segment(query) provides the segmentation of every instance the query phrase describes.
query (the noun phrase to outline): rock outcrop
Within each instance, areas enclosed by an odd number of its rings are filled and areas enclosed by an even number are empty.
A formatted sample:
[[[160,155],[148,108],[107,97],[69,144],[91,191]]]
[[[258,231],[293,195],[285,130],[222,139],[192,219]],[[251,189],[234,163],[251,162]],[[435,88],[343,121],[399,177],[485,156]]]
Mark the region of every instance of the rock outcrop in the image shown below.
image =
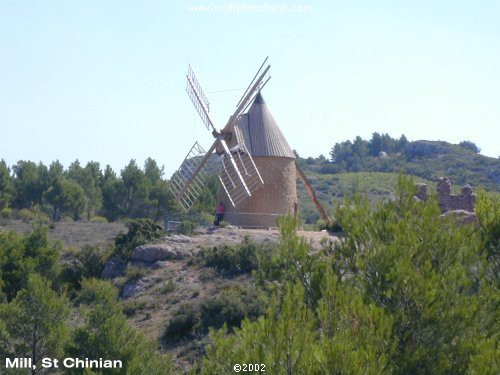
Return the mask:
[[[182,259],[188,256],[191,256],[191,252],[187,250],[183,249],[179,247],[174,247],[170,245],[166,244],[147,244],[138,247],[134,249],[131,260],[134,262],[150,263],[154,263],[158,261],[175,260]]]
[[[104,268],[101,274],[101,278],[106,279],[113,279],[117,277],[123,276],[127,267],[127,266],[126,262],[122,261],[121,259],[117,258],[113,258],[109,259],[106,263]]]

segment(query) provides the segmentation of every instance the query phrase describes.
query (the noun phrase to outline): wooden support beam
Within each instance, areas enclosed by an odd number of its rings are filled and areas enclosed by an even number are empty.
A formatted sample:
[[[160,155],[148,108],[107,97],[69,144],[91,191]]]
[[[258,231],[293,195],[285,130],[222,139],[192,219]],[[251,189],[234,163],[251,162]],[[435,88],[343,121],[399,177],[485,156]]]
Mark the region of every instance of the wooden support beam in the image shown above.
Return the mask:
[[[297,172],[303,183],[311,199],[317,208],[323,220],[328,224],[332,221],[331,220],[324,209],[319,202],[312,186],[303,172],[299,167],[297,163],[297,161],[295,161],[296,167]]]

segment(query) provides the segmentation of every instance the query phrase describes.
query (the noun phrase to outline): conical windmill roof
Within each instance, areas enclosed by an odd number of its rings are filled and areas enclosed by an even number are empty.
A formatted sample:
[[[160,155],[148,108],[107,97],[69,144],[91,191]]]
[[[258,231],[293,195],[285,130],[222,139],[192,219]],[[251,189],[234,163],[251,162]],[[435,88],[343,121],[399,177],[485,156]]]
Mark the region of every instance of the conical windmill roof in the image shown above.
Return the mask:
[[[269,156],[295,158],[295,155],[289,145],[278,126],[264,100],[259,92],[247,113],[241,116],[235,129],[237,137],[240,141],[243,140],[247,148],[252,156]]]

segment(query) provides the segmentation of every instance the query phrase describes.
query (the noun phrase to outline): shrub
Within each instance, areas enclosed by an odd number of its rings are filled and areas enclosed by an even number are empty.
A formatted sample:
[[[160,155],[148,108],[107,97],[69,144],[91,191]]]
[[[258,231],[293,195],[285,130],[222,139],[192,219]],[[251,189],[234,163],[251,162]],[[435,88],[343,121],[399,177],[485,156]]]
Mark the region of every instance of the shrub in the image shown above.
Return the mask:
[[[237,286],[224,289],[212,298],[207,298],[201,303],[200,310],[200,328],[203,333],[208,332],[209,328],[220,328],[225,324],[230,331],[235,327],[239,327],[243,319],[247,318],[253,320],[265,312],[265,304],[262,298],[254,289]]]
[[[184,303],[177,309],[166,328],[164,337],[167,341],[176,340],[197,334],[206,334],[210,328],[221,328],[224,324],[231,330],[235,327],[239,327],[243,319],[247,318],[253,320],[265,312],[267,304],[263,297],[257,292],[253,288],[237,285],[222,289],[214,296],[206,298],[199,302]]]
[[[147,301],[127,300],[127,301],[123,303],[123,313],[128,317],[130,317],[136,314],[138,310],[142,310],[143,309],[147,306]]]
[[[111,252],[110,249],[106,249],[99,245],[85,245],[74,253],[74,259],[64,265],[61,275],[62,281],[70,285],[73,289],[80,290],[82,280],[88,278],[99,278],[102,272]]]
[[[240,245],[233,247],[226,245],[211,248],[201,252],[201,256],[204,261],[206,266],[215,268],[220,273],[226,275],[232,275],[248,273],[257,268],[257,255],[261,252],[269,251],[269,245],[258,244],[246,237]]]
[[[115,240],[115,250],[114,254],[126,261],[130,258],[133,251],[136,247],[160,238],[163,232],[161,227],[156,224],[151,220],[147,219],[135,219],[127,222],[128,231],[127,233],[118,235]]]
[[[195,333],[195,328],[199,325],[200,319],[200,312],[198,308],[193,304],[187,303],[183,303],[176,311],[168,324],[166,329],[164,338],[168,341],[173,340],[177,340],[189,336]]]
[[[20,210],[19,209],[16,213],[15,211],[15,219],[21,220],[25,222],[29,222],[36,218],[35,217],[34,213],[29,210],[29,209],[24,208]]]
[[[127,269],[125,273],[125,277],[127,282],[139,279],[146,275],[147,271],[143,268],[137,267],[131,267]]]
[[[477,154],[479,154],[481,150],[480,149],[476,144],[470,141],[463,141],[459,143],[459,146],[465,149],[473,152]]]
[[[176,288],[176,283],[172,280],[168,280],[160,285],[159,290],[160,293],[163,294],[167,294],[173,292]]]
[[[105,217],[99,216],[94,216],[89,219],[90,222],[101,223],[108,223],[108,221]]]
[[[196,224],[193,222],[188,220],[184,220],[184,222],[183,220],[179,226],[178,231],[178,232],[185,235],[189,235],[194,233],[194,229],[196,228]]]
[[[327,224],[323,225],[325,226],[320,229],[325,229],[329,232],[334,233],[341,233],[343,230],[341,224],[338,220],[333,219],[332,221]]]
[[[111,253],[111,249],[98,245],[84,245],[76,255],[84,267],[85,273],[85,278],[94,277],[98,277],[100,276],[109,257]]]
[[[215,329],[221,328],[225,323],[229,329],[230,328],[238,326],[245,316],[245,307],[240,299],[229,296],[230,295],[219,295],[214,298],[205,300],[201,306],[201,326],[204,332],[208,332],[208,327],[217,328]]]
[[[75,301],[77,304],[92,305],[99,305],[116,306],[118,299],[118,291],[110,282],[96,279],[84,279],[82,282],[82,288],[80,292],[79,292]]]
[[[0,218],[5,219],[11,219],[13,216],[13,211],[12,209],[7,207],[7,208],[2,209],[0,212]]]
[[[40,225],[35,225],[31,234],[19,235],[12,231],[0,231],[0,281],[1,289],[6,295],[9,301],[16,296],[17,292],[22,289],[27,285],[27,280],[32,273],[37,273],[49,280],[55,280],[60,271],[60,262],[61,246],[59,242],[51,242],[48,237],[48,229]]]

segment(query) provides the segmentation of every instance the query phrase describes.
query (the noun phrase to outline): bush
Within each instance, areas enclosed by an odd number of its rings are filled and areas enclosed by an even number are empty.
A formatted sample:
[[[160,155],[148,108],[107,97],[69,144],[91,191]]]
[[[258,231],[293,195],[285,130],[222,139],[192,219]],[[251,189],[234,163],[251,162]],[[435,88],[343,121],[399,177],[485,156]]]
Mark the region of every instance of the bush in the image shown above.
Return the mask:
[[[252,288],[237,285],[220,290],[215,296],[203,299],[201,302],[183,303],[174,314],[167,326],[164,338],[168,341],[180,339],[198,334],[206,334],[210,328],[221,328],[224,324],[231,330],[235,327],[239,327],[243,319],[247,318],[253,320],[264,313],[267,304],[263,297]]]
[[[187,303],[183,303],[177,310],[174,314],[169,323],[166,329],[164,337],[167,341],[180,339],[191,335],[195,333],[195,328],[199,325],[200,319],[200,312],[198,308],[193,304]]]
[[[29,222],[35,219],[35,214],[28,209],[24,208],[20,210],[19,209],[16,213],[15,211],[15,219],[21,220],[25,222]]]
[[[134,316],[137,312],[139,310],[140,310],[144,309],[147,305],[146,301],[128,300],[127,301],[123,303],[123,313],[128,317]]]
[[[90,306],[95,305],[105,305],[116,306],[118,302],[118,290],[111,283],[107,281],[90,278],[82,280],[82,287],[80,291],[79,291],[75,300],[76,304],[81,304]]]
[[[99,216],[94,216],[89,219],[90,222],[101,223],[108,223],[108,221],[105,217]]]
[[[129,260],[133,251],[136,247],[155,240],[159,239],[163,233],[162,228],[151,220],[147,219],[135,219],[127,222],[128,231],[127,233],[118,235],[115,240],[115,250],[114,254],[126,261]]]
[[[125,274],[126,282],[137,280],[141,278],[147,274],[147,272],[144,268],[136,267],[131,267],[126,270]]]
[[[13,216],[13,211],[12,209],[7,207],[7,208],[2,209],[0,212],[0,218],[5,219],[11,219]]]
[[[477,154],[479,154],[481,150],[480,149],[476,144],[470,141],[463,141],[459,143],[459,146],[465,149],[473,152]]]
[[[176,288],[176,283],[172,280],[168,280],[160,285],[159,289],[158,289],[161,294],[167,294],[173,292]]]
[[[341,224],[338,220],[333,219],[332,221],[327,224],[325,224],[320,228],[322,229],[326,229],[328,232],[333,233],[339,233],[343,232],[343,230]]]
[[[193,222],[188,220],[184,220],[184,222],[183,220],[179,226],[178,231],[178,232],[185,235],[189,235],[194,233],[194,229],[196,228],[196,224]]]
[[[60,270],[60,262],[61,246],[59,242],[51,242],[48,237],[48,229],[40,225],[35,225],[33,230],[30,234],[20,235],[12,231],[0,231],[0,283],[1,289],[6,295],[9,301],[15,297],[18,291],[26,287],[29,276],[34,273],[37,273],[49,280],[55,280],[59,274]],[[2,299],[2,292],[0,292],[0,299]]]
[[[73,289],[78,290],[80,289],[82,280],[88,278],[99,278],[102,272],[111,252],[110,250],[98,245],[84,245],[81,249],[77,250],[74,255],[76,257],[71,261],[65,264],[62,271],[61,276],[62,281],[70,285]]]
[[[93,277],[97,277],[96,278],[100,276],[109,257],[111,253],[111,249],[98,245],[84,245],[77,254],[77,258],[82,264],[85,271],[85,278]]]
[[[202,333],[207,333],[210,328],[220,328],[225,324],[230,331],[235,327],[239,327],[243,319],[247,318],[253,320],[265,312],[265,304],[261,297],[254,289],[237,286],[224,289],[212,298],[207,298],[201,303],[200,310],[200,328]]]
[[[232,275],[248,273],[257,268],[257,253],[270,250],[267,245],[258,244],[246,237],[240,245],[233,247],[225,245],[208,249],[200,253],[203,260],[206,266],[215,268],[220,273],[226,275]]]
[[[224,295],[218,295],[214,298],[206,299],[201,306],[201,326],[203,331],[208,332],[209,327],[220,329],[225,323],[228,328],[239,326],[242,320],[244,319],[246,310],[241,300],[232,296],[222,294]]]

